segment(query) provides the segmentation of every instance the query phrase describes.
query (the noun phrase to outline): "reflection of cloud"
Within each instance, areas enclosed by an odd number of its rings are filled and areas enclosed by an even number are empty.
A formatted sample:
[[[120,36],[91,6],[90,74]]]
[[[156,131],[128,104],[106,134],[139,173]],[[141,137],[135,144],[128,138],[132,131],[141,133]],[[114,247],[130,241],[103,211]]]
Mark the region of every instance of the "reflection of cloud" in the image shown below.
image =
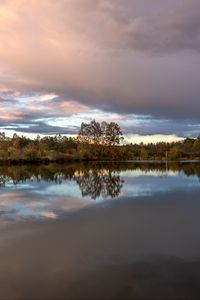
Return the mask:
[[[40,216],[50,219],[56,219],[57,217],[57,215],[55,213],[51,212],[42,212],[41,211]]]
[[[44,169],[45,177],[39,176],[40,180],[39,183],[35,177],[30,175],[26,181],[16,180],[16,186],[12,181],[10,177],[7,177],[5,187],[1,188],[0,207],[0,219],[4,222],[8,220],[20,220],[24,218],[36,218],[55,219],[60,217],[63,213],[78,210],[88,206],[94,205],[102,200],[122,197],[127,197],[133,199],[143,196],[148,196],[181,190],[189,191],[193,189],[199,188],[198,170],[188,165],[189,169],[171,165],[172,169],[166,164],[157,165],[133,164],[132,170],[130,163],[122,164],[122,169],[120,169],[120,165],[116,165],[118,172],[105,167],[97,168],[93,167],[74,171],[71,180],[67,180],[67,173],[62,175],[54,169],[54,173],[50,173],[51,180],[47,177],[48,172]],[[12,173],[16,175],[14,167]],[[190,174],[189,178],[186,174]]]
[[[168,177],[175,177],[179,175],[180,173],[180,171],[173,170],[169,170],[168,171],[167,166],[165,170],[164,167],[162,171],[156,170],[140,170],[139,168],[135,170],[130,170],[122,171],[120,172],[120,176],[127,176],[131,178],[132,177],[139,177],[144,176],[157,177],[164,176],[164,175]],[[165,168],[165,165],[164,166]]]
[[[30,217],[39,218],[48,218],[55,219],[59,215],[65,212],[77,210],[93,203],[87,199],[83,199],[76,197],[60,196],[55,194],[55,196],[50,198],[50,196],[40,195],[39,194],[35,195],[30,190],[29,192],[23,191],[9,191],[1,192],[0,211],[1,219],[16,219],[17,217],[22,218]]]

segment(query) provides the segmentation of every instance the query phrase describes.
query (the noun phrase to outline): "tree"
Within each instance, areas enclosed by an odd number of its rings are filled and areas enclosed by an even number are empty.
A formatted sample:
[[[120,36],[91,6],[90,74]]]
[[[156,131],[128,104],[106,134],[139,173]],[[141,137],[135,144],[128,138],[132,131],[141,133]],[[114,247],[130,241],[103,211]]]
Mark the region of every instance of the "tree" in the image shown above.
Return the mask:
[[[96,120],[92,120],[89,124],[86,123],[82,123],[81,126],[78,137],[78,141],[86,143],[99,144],[101,140],[102,135],[102,131],[100,123],[95,121]]]
[[[111,146],[119,145],[121,141],[122,139],[123,141],[122,132],[120,126],[116,123],[112,122],[107,124],[106,123],[105,130],[105,135],[106,145]]]
[[[0,141],[5,141],[6,139],[5,132],[0,132]]]
[[[193,154],[200,155],[200,135],[195,141],[192,148]]]
[[[123,138],[122,136],[122,132],[120,126],[116,123],[112,122],[110,123],[104,122],[100,123],[95,121],[96,120],[93,120],[89,123],[82,123],[81,126],[77,139],[79,142],[92,144],[99,145],[105,145],[112,146],[120,144],[120,142]]]

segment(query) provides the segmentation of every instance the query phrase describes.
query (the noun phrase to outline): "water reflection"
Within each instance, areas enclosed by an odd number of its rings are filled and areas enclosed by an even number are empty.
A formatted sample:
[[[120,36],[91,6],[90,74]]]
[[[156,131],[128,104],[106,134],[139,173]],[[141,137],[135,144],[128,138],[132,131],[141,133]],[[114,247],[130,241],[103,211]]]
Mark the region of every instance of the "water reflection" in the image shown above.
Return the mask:
[[[120,193],[123,186],[123,180],[121,179],[119,174],[108,169],[86,169],[83,171],[75,172],[73,178],[77,183],[78,184],[81,191],[83,197],[88,196],[89,196],[93,199],[95,199],[101,196],[104,198],[110,197],[113,198],[119,196]]]
[[[129,162],[116,164],[100,163],[89,164],[5,166],[0,167],[0,282],[0,298],[6,299],[96,299],[200,299],[200,256],[199,214],[200,202],[199,164],[172,164],[167,166],[163,164],[138,164]],[[76,209],[76,214],[70,213]]]
[[[89,179],[100,179],[105,176],[105,180],[112,181],[112,175],[117,173],[119,176],[122,171],[139,171],[144,173],[148,173],[153,172],[156,176],[165,175],[176,174],[182,172],[187,176],[196,176],[200,179],[200,163],[188,163],[180,162],[168,163],[166,166],[166,163],[157,163],[151,162],[147,163],[125,162],[117,162],[113,163],[105,162],[99,162],[95,163],[89,163],[85,164],[81,163],[71,163],[64,165],[57,164],[37,165],[14,165],[10,166],[0,165],[0,182],[1,186],[5,186],[5,183],[12,180],[13,184],[17,184],[21,182],[37,180],[39,182],[42,180],[49,182],[53,181],[60,184],[64,180],[71,180],[75,179],[79,183],[78,177],[92,177]]]
[[[123,197],[133,199],[150,196],[159,193],[163,193],[181,190],[189,191],[195,188],[199,189],[200,168],[200,164],[194,163],[174,163],[166,165],[165,163],[135,163],[131,162],[123,163],[102,163],[83,164],[85,163],[72,163],[65,165],[50,164],[44,165],[0,166],[0,210],[1,218],[13,219],[26,218],[56,218],[66,212],[73,211],[89,205],[94,205],[103,200]]]

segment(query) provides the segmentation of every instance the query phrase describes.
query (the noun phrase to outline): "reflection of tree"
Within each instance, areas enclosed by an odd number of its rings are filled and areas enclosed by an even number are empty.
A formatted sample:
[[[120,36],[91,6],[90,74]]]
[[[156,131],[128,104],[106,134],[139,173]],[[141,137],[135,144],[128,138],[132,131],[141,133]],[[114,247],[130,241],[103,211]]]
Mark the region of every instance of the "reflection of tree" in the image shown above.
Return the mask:
[[[5,187],[6,179],[6,177],[2,175],[0,175],[0,187]]]
[[[93,199],[95,199],[101,196],[105,198],[109,197],[113,198],[118,196],[119,195],[123,185],[123,181],[120,177],[118,173],[114,172],[109,171],[111,170],[100,169],[100,170],[91,169],[89,170],[84,170],[84,172],[76,172],[74,178],[73,178],[78,184],[81,190],[83,198],[85,196],[89,196]]]
[[[104,162],[78,163],[74,162],[73,163],[63,164],[42,164],[44,165],[37,164],[33,165],[29,164],[21,165],[0,165],[0,188],[6,185],[7,181],[11,181],[15,184],[28,181],[34,181],[41,182],[39,181],[54,182],[59,184],[67,180],[75,180],[81,189],[83,196],[89,195],[94,199],[100,196],[105,197],[115,197],[120,194],[123,183],[119,175],[121,171],[128,171],[139,170],[145,172],[153,171],[157,172],[161,172],[166,175],[169,170],[173,172],[183,172],[187,176],[197,176],[200,180],[200,163],[187,163],[175,162],[167,164],[167,170],[165,163],[141,162],[113,162],[115,163]]]
[[[10,177],[2,174],[0,174],[0,188],[7,186],[6,185],[6,181],[7,183],[10,179]]]
[[[120,177],[119,173],[121,169],[118,165],[108,164],[104,165],[97,163],[96,164],[86,165],[82,164],[62,165],[53,164],[47,165],[39,165],[5,166],[1,168],[0,181],[0,187],[5,185],[9,180],[12,180],[13,184],[17,184],[21,182],[31,181],[42,182],[40,181],[53,182],[59,184],[67,180],[74,180],[79,186],[81,190],[83,196],[90,196],[95,199],[101,196],[105,198],[109,197],[113,198],[119,195],[123,185],[123,182]]]

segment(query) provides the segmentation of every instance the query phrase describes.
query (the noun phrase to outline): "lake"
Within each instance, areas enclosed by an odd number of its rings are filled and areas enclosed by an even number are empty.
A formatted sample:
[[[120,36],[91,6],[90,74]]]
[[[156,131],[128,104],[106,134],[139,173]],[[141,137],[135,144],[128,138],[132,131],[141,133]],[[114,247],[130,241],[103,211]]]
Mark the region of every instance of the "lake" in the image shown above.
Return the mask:
[[[132,299],[200,299],[200,163],[178,162],[171,163],[159,162],[119,162],[115,163],[101,162],[92,163],[71,163],[65,164],[0,166],[0,282],[0,299]]]

